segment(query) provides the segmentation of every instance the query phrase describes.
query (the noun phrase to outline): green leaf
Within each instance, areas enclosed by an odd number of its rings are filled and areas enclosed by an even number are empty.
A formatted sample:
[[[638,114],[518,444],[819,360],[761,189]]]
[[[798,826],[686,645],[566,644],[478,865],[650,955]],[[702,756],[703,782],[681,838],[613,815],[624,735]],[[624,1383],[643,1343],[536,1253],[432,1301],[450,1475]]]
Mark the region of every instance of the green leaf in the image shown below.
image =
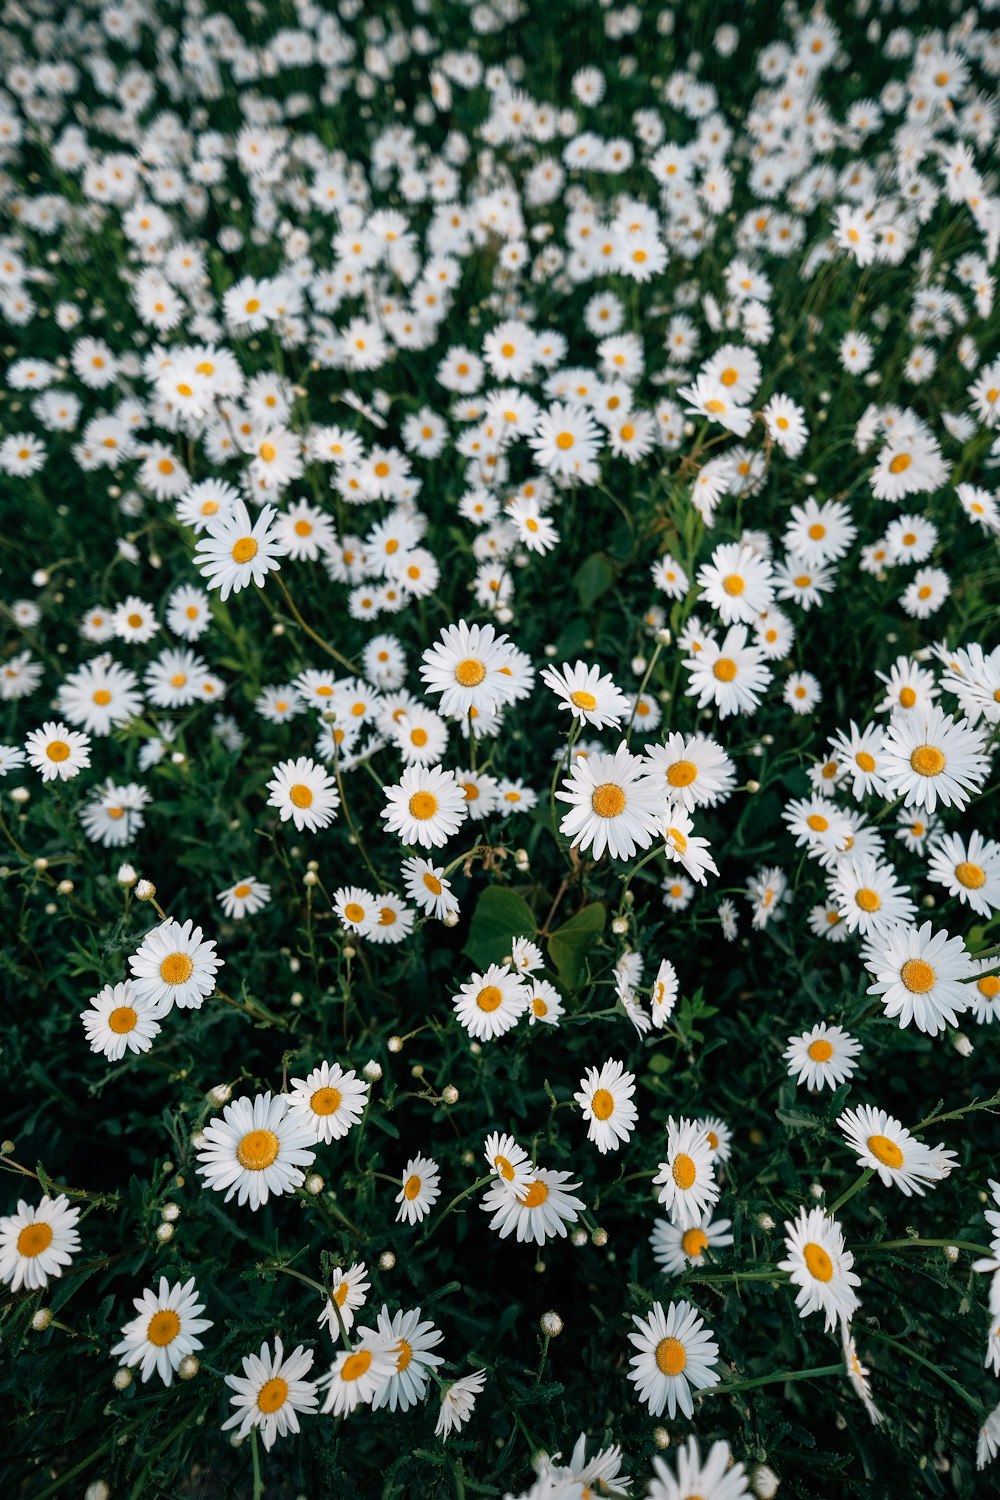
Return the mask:
[[[584,561],[575,574],[574,583],[583,608],[588,608],[614,584],[616,575],[614,567],[609,558],[603,553],[594,553]]]
[[[548,955],[563,984],[569,988],[575,988],[584,976],[586,957],[596,946],[604,930],[607,913],[604,903],[596,902],[583,908],[549,936]]]
[[[484,966],[494,963],[500,963],[510,954],[512,939],[518,936],[533,937],[536,931],[536,924],[530,909],[522,898],[509,889],[499,886],[490,886],[481,893],[472,919],[469,937],[464,951],[477,965]]]

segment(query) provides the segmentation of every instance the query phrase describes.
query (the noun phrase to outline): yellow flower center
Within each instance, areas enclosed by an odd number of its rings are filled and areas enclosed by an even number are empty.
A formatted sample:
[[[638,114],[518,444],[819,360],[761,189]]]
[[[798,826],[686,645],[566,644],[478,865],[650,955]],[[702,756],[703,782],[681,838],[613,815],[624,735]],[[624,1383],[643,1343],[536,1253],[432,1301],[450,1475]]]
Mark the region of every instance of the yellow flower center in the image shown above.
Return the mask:
[[[738,379],[738,373],[736,369],[730,366],[722,371],[719,378],[721,384],[728,388],[737,383]]]
[[[832,1281],[834,1271],[832,1260],[826,1250],[821,1246],[813,1242],[809,1242],[803,1248],[803,1256],[807,1269],[814,1279],[824,1282]]]
[[[396,1373],[401,1373],[406,1370],[412,1360],[413,1354],[412,1347],[406,1339],[400,1338],[394,1350],[397,1355]]]
[[[363,921],[365,914],[364,909],[359,903],[351,902],[346,904],[344,911],[345,918],[353,923],[359,923]]]
[[[897,1145],[891,1140],[883,1135],[873,1134],[867,1138],[867,1145],[870,1152],[880,1163],[898,1170],[903,1164],[903,1154]]]
[[[193,972],[193,962],[189,955],[183,952],[175,952],[165,956],[160,965],[160,974],[163,981],[170,985],[180,985],[186,983]]]
[[[238,565],[244,565],[253,560],[258,551],[258,542],[251,536],[237,539],[232,548],[232,558]]]
[[[46,1222],[35,1222],[23,1228],[18,1235],[17,1244],[17,1250],[20,1255],[29,1258],[34,1258],[44,1252],[52,1242],[53,1232],[51,1225]]]
[[[807,1049],[809,1057],[816,1062],[826,1062],[832,1057],[834,1048],[827,1039],[820,1038],[813,1041]]]
[[[597,787],[594,791],[591,799],[593,811],[599,816],[608,819],[620,816],[626,805],[626,797],[621,787],[613,783],[606,783]]]
[[[590,693],[583,690],[575,690],[570,695],[570,700],[573,705],[582,710],[587,712],[591,712],[597,707],[597,700],[595,696]]]
[[[855,894],[856,905],[863,911],[867,913],[872,913],[879,910],[881,905],[881,900],[877,892],[868,887],[862,887]]]
[[[595,1092],[591,1101],[591,1110],[594,1116],[603,1121],[609,1118],[614,1110],[614,1100],[610,1091],[601,1087]]]
[[[460,685],[467,688],[478,686],[484,679],[486,675],[485,665],[479,660],[474,658],[466,658],[458,663],[455,669],[455,678]]]
[[[501,1005],[503,998],[502,990],[497,985],[489,985],[481,989],[477,996],[476,1001],[478,1008],[486,1012],[493,1012]]]
[[[869,773],[875,770],[876,763],[874,757],[866,751],[858,751],[855,757],[856,765],[865,772]]]
[[[979,889],[984,885],[986,878],[983,868],[969,861],[962,861],[955,866],[955,875],[960,884],[969,889]]]
[[[938,775],[945,769],[946,759],[943,753],[937,747],[929,745],[922,745],[914,749],[910,758],[910,763],[913,770],[923,776],[929,777]]]
[[[666,1376],[676,1376],[681,1374],[687,1363],[686,1351],[681,1341],[673,1337],[668,1337],[659,1341],[656,1347],[655,1358],[658,1369]]]
[[[296,782],[289,790],[289,797],[294,806],[301,808],[307,808],[311,806],[313,801],[313,792],[308,786]]]
[[[262,1387],[258,1394],[257,1401],[258,1410],[266,1414],[273,1413],[282,1407],[288,1396],[289,1389],[286,1381],[279,1376],[271,1379]]]
[[[297,535],[304,537],[311,535],[314,529],[312,524],[308,521],[304,519],[300,519],[294,523],[294,530]]]
[[[542,997],[534,996],[531,1002],[533,1012],[536,1017],[543,1018],[548,1012],[548,1006]]]
[[[574,444],[574,437],[572,433],[568,432],[562,432],[557,435],[555,441],[557,447],[561,450],[565,451],[571,448]]]
[[[674,1182],[681,1190],[685,1191],[691,1188],[695,1182],[697,1173],[695,1164],[691,1157],[684,1153],[679,1153],[675,1158],[672,1164],[671,1171]]]
[[[436,876],[427,871],[422,878],[425,887],[434,895],[441,895],[443,888],[442,883]]]
[[[908,454],[902,453],[895,456],[889,463],[889,469],[891,473],[896,474],[904,472],[911,465],[911,459]]]
[[[103,688],[98,690],[93,694],[92,701],[99,706],[105,706],[111,702],[112,696],[108,690]]]
[[[825,526],[817,522],[808,528],[808,534],[811,539],[817,541],[823,538],[826,534],[826,530]]]
[[[723,589],[729,595],[735,597],[741,595],[744,591],[746,586],[745,581],[740,575],[734,574],[729,574],[723,580]]]
[[[1000,992],[1000,977],[993,975],[988,975],[981,978],[977,983],[977,987],[980,992],[986,999],[991,1000],[995,999]]]
[[[678,788],[689,786],[694,782],[697,776],[697,767],[691,760],[682,759],[673,763],[667,770],[666,779],[671,786]]]
[[[815,832],[825,832],[829,827],[829,822],[822,814],[812,814],[807,817],[806,821],[809,828]]]
[[[108,1025],[111,1031],[118,1035],[122,1035],[128,1033],[136,1026],[138,1017],[135,1009],[129,1006],[122,1006],[115,1009],[108,1015]]]
[[[338,1089],[331,1087],[324,1087],[317,1090],[311,1095],[310,1104],[314,1113],[321,1116],[326,1116],[336,1113],[342,1101],[342,1095]]]
[[[707,1236],[701,1228],[693,1228],[686,1230],[681,1239],[681,1248],[686,1255],[693,1258],[700,1257],[708,1244]]]
[[[404,1193],[405,1197],[408,1201],[412,1201],[417,1197],[421,1190],[421,1179],[417,1174],[412,1174],[406,1181],[404,1185]]]
[[[535,1180],[527,1185],[524,1197],[520,1200],[524,1206],[531,1208],[538,1207],[546,1201],[548,1196],[548,1189],[545,1183],[539,1180]]]
[[[931,990],[935,983],[935,972],[932,966],[923,959],[909,959],[901,966],[900,977],[904,985],[911,993],[924,994]]]
[[[737,674],[737,664],[732,659],[721,657],[713,665],[713,673],[717,680],[724,682],[730,682],[734,680]]]
[[[420,821],[425,821],[433,817],[438,809],[438,803],[436,797],[428,791],[418,791],[411,796],[408,806],[411,816]]]
[[[59,740],[54,740],[49,743],[46,748],[46,753],[49,759],[57,763],[62,762],[68,759],[71,753],[70,747],[66,742]]]
[[[161,1309],[151,1318],[147,1330],[147,1340],[156,1347],[165,1347],[172,1343],[180,1331],[181,1325],[180,1320],[176,1312],[170,1309]]]
[[[241,1166],[250,1171],[261,1171],[273,1164],[279,1154],[280,1142],[276,1133],[268,1129],[258,1129],[249,1132],[243,1136],[237,1149],[237,1158]]]

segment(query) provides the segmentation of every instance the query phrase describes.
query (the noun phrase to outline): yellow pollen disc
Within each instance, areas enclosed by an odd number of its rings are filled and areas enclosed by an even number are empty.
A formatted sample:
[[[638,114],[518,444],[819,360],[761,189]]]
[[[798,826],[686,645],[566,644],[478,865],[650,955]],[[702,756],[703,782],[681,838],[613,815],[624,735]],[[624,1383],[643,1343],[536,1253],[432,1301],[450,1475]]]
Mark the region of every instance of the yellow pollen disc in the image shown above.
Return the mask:
[[[379,925],[386,927],[393,925],[398,919],[398,915],[392,907],[385,906],[380,909]]]
[[[67,760],[71,754],[70,747],[66,742],[59,740],[54,740],[49,743],[46,748],[47,757],[51,760],[58,763]]]
[[[904,985],[911,993],[924,994],[931,990],[935,983],[935,972],[932,966],[923,959],[909,959],[901,966],[900,977]]]
[[[404,1193],[405,1197],[408,1201],[412,1201],[417,1197],[421,1190],[421,1178],[417,1175],[413,1173],[406,1181],[404,1185]]]
[[[825,526],[817,522],[812,525],[808,530],[808,534],[811,539],[817,541],[823,538],[826,534],[826,530]]]
[[[260,301],[256,298],[249,298],[245,305],[246,312],[253,314],[259,310],[260,306]]]
[[[105,809],[107,816],[114,821],[120,820],[125,815],[125,808],[114,806]]]
[[[325,1087],[317,1090],[311,1095],[310,1106],[314,1113],[323,1116],[334,1114],[339,1108],[343,1098],[340,1091],[332,1087]]]
[[[396,1372],[401,1373],[406,1370],[412,1359],[412,1347],[406,1339],[401,1338],[393,1351],[397,1354],[397,1359]]]
[[[918,590],[918,598],[924,600],[932,596],[932,590],[929,586],[925,585]]]
[[[106,689],[98,689],[93,695],[93,702],[99,706],[105,706],[111,702],[112,696],[110,692]]]
[[[288,1396],[288,1383],[280,1377],[274,1377],[265,1384],[258,1393],[257,1402],[258,1409],[265,1414],[276,1412],[283,1406]]]
[[[667,770],[666,779],[671,787],[680,788],[690,786],[697,778],[697,766],[689,760],[682,759],[673,763]]]
[[[408,806],[411,816],[420,821],[425,821],[433,817],[438,809],[438,803],[436,797],[428,791],[418,791],[410,798]]]
[[[476,998],[477,1007],[486,1012],[493,1012],[501,1005],[503,998],[502,990],[494,985],[489,985],[480,990]]]
[[[344,909],[344,915],[351,923],[360,923],[364,918],[365,913],[363,907],[357,903],[347,903]]]
[[[235,887],[232,894],[238,899],[244,899],[251,894],[252,889],[250,885],[243,883]]]
[[[278,1136],[270,1129],[257,1129],[249,1132],[243,1136],[237,1149],[237,1157],[241,1166],[248,1170],[255,1171],[265,1170],[277,1159],[280,1145]]]
[[[207,500],[202,504],[200,512],[203,516],[214,516],[219,510],[219,503],[212,500]]]
[[[486,673],[485,665],[479,660],[474,658],[466,658],[458,663],[455,669],[455,678],[460,685],[467,688],[478,686],[485,679]]]
[[[993,975],[987,975],[980,979],[977,984],[978,991],[987,999],[991,1000],[995,999],[1000,993],[1000,977]]]
[[[170,685],[178,688],[184,685],[187,681],[187,675],[183,673],[176,673],[170,679]]]
[[[441,882],[436,876],[429,872],[423,874],[422,881],[426,888],[433,894],[437,896],[442,894],[443,887]]]
[[[890,473],[897,474],[904,472],[911,465],[911,459],[908,454],[902,453],[895,456],[891,461],[889,465]]]
[[[294,530],[296,534],[303,537],[311,535],[314,529],[311,523],[304,519],[299,519],[294,526]]]
[[[874,757],[865,751],[859,751],[855,757],[856,764],[864,772],[869,773],[875,770],[876,763]]]
[[[243,565],[253,560],[258,551],[258,542],[251,536],[237,539],[232,548],[232,558],[238,564]]]
[[[899,701],[902,707],[909,709],[913,707],[918,699],[916,693],[911,687],[903,687],[899,694]]]
[[[738,373],[735,368],[730,366],[723,370],[719,377],[720,383],[729,388],[738,382]]]
[[[504,358],[510,359],[515,355],[515,346],[507,341],[501,347],[500,351]]]
[[[855,895],[855,903],[863,912],[872,913],[879,910],[881,905],[881,900],[877,892],[869,888],[860,888]]]
[[[739,596],[745,591],[745,581],[740,575],[734,574],[730,574],[725,577],[723,581],[723,587],[726,593],[731,596]]]
[[[545,1183],[536,1179],[529,1184],[521,1201],[523,1205],[531,1208],[538,1207],[546,1201],[548,1196],[548,1189]]]
[[[687,1364],[687,1356],[683,1345],[679,1339],[668,1337],[659,1341],[656,1347],[655,1356],[657,1366],[661,1373],[668,1376],[676,1376],[681,1374]]]
[[[531,1002],[533,1012],[536,1017],[543,1018],[548,1012],[548,1006],[544,1000],[539,996],[534,996]]]
[[[827,831],[829,827],[829,821],[823,816],[819,814],[811,814],[806,820],[808,827],[813,831],[818,833]]]
[[[606,783],[599,786],[594,790],[591,800],[593,810],[597,815],[608,819],[619,816],[626,806],[626,797],[621,787],[613,783]]]
[[[47,1222],[36,1222],[23,1228],[18,1235],[17,1244],[17,1250],[20,1255],[29,1258],[36,1257],[45,1251],[51,1243],[53,1238],[53,1230]]]
[[[680,855],[684,855],[688,846],[688,842],[685,836],[678,829],[669,826],[666,831],[666,837]]]
[[[215,373],[215,366],[211,361],[205,360],[200,362],[196,367],[197,372],[206,376],[210,376]]]
[[[313,792],[309,787],[298,782],[289,789],[289,797],[294,806],[301,808],[307,808],[313,804]]]
[[[812,581],[809,575],[800,575],[793,580],[795,586],[799,588],[806,588],[810,586]]]
[[[591,1110],[594,1116],[603,1121],[610,1118],[614,1110],[614,1100],[610,1091],[601,1087],[594,1094],[591,1101]]]
[[[595,696],[590,693],[583,690],[576,690],[570,694],[570,700],[573,705],[582,710],[587,712],[591,712],[597,707],[597,700]]]
[[[258,452],[261,459],[268,463],[273,462],[277,456],[277,449],[275,445],[269,442],[263,442],[260,446]]]
[[[807,1049],[809,1058],[817,1062],[827,1062],[833,1054],[833,1046],[828,1040],[820,1038],[813,1041]]]
[[[943,753],[937,747],[929,745],[922,745],[914,749],[910,758],[910,763],[913,770],[923,776],[937,776],[945,769],[946,759]]]
[[[172,461],[166,458],[164,458],[159,461],[158,469],[162,474],[167,475],[174,472],[174,465]]]
[[[673,1180],[678,1187],[685,1191],[691,1188],[695,1181],[697,1174],[695,1164],[691,1157],[684,1153],[679,1153],[675,1158],[671,1168]]]
[[[869,1152],[881,1163],[897,1170],[903,1165],[903,1154],[895,1142],[880,1134],[873,1134],[866,1139]]]
[[[345,1280],[339,1284],[333,1293],[333,1300],[339,1307],[343,1308],[346,1302],[349,1290],[349,1283]]]
[[[984,885],[986,878],[985,872],[980,866],[964,860],[955,866],[955,875],[960,884],[969,889],[979,889]]]
[[[188,383],[180,383],[175,387],[178,394],[185,398],[190,398],[193,394],[193,389]]]
[[[803,1256],[807,1269],[814,1279],[824,1282],[831,1281],[834,1273],[831,1258],[823,1247],[813,1242],[809,1242],[803,1248]]]
[[[718,1137],[714,1131],[708,1129],[707,1134],[708,1143],[713,1152],[718,1150],[719,1145],[719,1141]]]
[[[725,412],[726,408],[726,403],[718,399],[710,399],[705,402],[705,409],[708,414],[720,414]]]
[[[181,952],[176,952],[166,955],[160,965],[160,975],[164,982],[171,985],[185,984],[193,972],[193,962],[188,954]]]
[[[560,432],[556,438],[556,446],[561,450],[566,451],[574,445],[574,437],[572,433],[568,432]]]
[[[635,429],[633,425],[627,423],[620,429],[620,435],[623,441],[628,442],[634,438],[635,434]]]
[[[108,1016],[108,1025],[111,1031],[118,1035],[123,1035],[134,1029],[138,1019],[136,1011],[129,1005],[115,1008]]]
[[[149,1323],[146,1336],[148,1341],[156,1347],[165,1347],[172,1343],[180,1331],[181,1325],[180,1320],[175,1311],[168,1309],[163,1309],[154,1314]]]
[[[902,541],[904,545],[911,547],[916,543],[917,539],[916,534],[909,532],[902,537]]]
[[[724,682],[730,682],[734,680],[737,674],[737,664],[732,659],[721,657],[713,665],[713,673],[717,680]]]
[[[681,1238],[681,1248],[686,1255],[693,1258],[700,1257],[708,1244],[707,1236],[701,1228],[693,1228],[686,1231]]]

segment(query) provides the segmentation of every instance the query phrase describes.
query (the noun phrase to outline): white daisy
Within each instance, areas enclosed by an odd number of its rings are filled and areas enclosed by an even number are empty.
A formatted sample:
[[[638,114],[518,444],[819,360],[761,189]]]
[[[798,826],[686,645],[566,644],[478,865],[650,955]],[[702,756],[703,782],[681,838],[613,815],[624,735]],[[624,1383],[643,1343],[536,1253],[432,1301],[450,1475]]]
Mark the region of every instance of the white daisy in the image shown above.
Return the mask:
[[[395,1364],[394,1372],[375,1394],[372,1404],[374,1410],[386,1406],[393,1412],[398,1408],[404,1412],[424,1399],[427,1386],[427,1370],[443,1363],[442,1357],[431,1352],[443,1340],[443,1334],[429,1321],[421,1321],[421,1309],[400,1310],[391,1315],[384,1304],[378,1315],[376,1330],[359,1328],[359,1337],[372,1336],[389,1345]]]
[[[182,1359],[203,1347],[198,1335],[214,1325],[199,1316],[205,1309],[199,1301],[193,1277],[185,1283],[171,1283],[161,1275],[158,1290],[147,1288],[133,1303],[138,1315],[123,1326],[121,1342],[111,1349],[112,1355],[122,1355],[121,1367],[133,1367],[141,1364],[141,1379],[145,1383],[155,1371],[168,1387]]]
[[[147,934],[137,951],[129,959],[135,993],[150,1004],[156,1017],[163,1017],[175,1005],[181,1008],[199,1008],[215,988],[217,971],[223,967],[223,961],[216,956],[216,943],[212,940],[203,940],[202,929],[189,920],[182,925],[169,918]]]
[[[372,1404],[376,1395],[387,1385],[394,1372],[394,1357],[385,1336],[371,1329],[359,1329],[360,1340],[351,1348],[338,1353],[328,1373],[318,1379],[317,1388],[326,1390],[321,1411],[340,1417],[348,1416],[359,1404]]]
[[[349,1332],[354,1322],[354,1315],[366,1302],[371,1283],[366,1280],[366,1266],[364,1262],[352,1263],[346,1272],[339,1266],[331,1272],[330,1295],[316,1320],[326,1328],[334,1342],[338,1341],[342,1324],[344,1332]]]
[[[148,1051],[160,1029],[154,1008],[149,1001],[140,995],[131,980],[115,985],[107,985],[89,1001],[89,1008],[80,1015],[92,1052],[101,1053],[111,1061],[120,1061],[127,1051],[142,1053]]]
[[[868,987],[868,994],[881,995],[885,1015],[898,1019],[901,1028],[913,1024],[923,1033],[934,1036],[944,1030],[945,1025],[958,1025],[958,1015],[967,1010],[971,1002],[967,981],[975,973],[972,960],[961,937],[951,938],[944,930],[934,933],[930,921],[918,928],[914,926],[898,926],[888,933],[872,939],[862,952],[865,965],[876,981]]]
[[[569,778],[562,781],[563,790],[556,792],[557,799],[571,804],[571,809],[560,822],[560,829],[582,853],[592,848],[593,858],[598,859],[607,851],[615,859],[629,859],[640,849],[648,848],[657,832],[665,801],[662,785],[647,774],[643,759],[631,754],[623,741],[613,754],[595,754],[573,763]]]
[[[259,1429],[265,1449],[269,1451],[277,1437],[299,1432],[298,1413],[315,1413],[317,1405],[317,1384],[304,1378],[312,1368],[314,1353],[298,1346],[286,1358],[281,1339],[276,1336],[272,1355],[266,1342],[261,1346],[260,1354],[243,1356],[243,1376],[227,1375],[224,1382],[235,1392],[229,1401],[237,1410],[222,1424],[222,1431],[238,1426],[238,1437],[245,1438],[253,1427]]]
[[[25,750],[29,764],[40,773],[44,783],[55,779],[68,780],[90,765],[90,739],[87,734],[69,729],[65,724],[55,721],[46,721],[41,728],[28,734],[25,741]]]
[[[278,809],[282,821],[292,820],[298,831],[314,831],[328,826],[333,820],[340,805],[340,797],[335,781],[324,768],[308,757],[299,757],[293,760],[282,761],[275,767],[272,780],[266,784],[270,794],[267,805]]]
[[[442,1388],[439,1412],[435,1428],[435,1435],[444,1439],[454,1430],[458,1429],[468,1421],[474,1408],[476,1399],[486,1381],[486,1370],[479,1370]]]
[[[475,973],[452,999],[456,1017],[471,1035],[478,1040],[491,1040],[503,1034],[515,1026],[528,1007],[528,988],[517,974],[507,965],[492,964],[482,973]]]
[[[415,765],[405,769],[399,783],[382,788],[387,802],[380,815],[388,832],[396,833],[404,844],[417,845],[423,848],[440,847],[456,832],[467,815],[466,793],[459,785],[455,774],[438,766],[430,767]]]
[[[343,1070],[339,1064],[323,1061],[304,1078],[292,1078],[288,1100],[290,1112],[294,1112],[311,1127],[316,1142],[327,1144],[346,1135],[361,1118],[368,1100],[369,1084],[358,1078],[353,1070]]]
[[[964,718],[956,720],[936,706],[930,706],[921,714],[894,715],[886,729],[883,741],[881,769],[888,797],[904,797],[908,806],[922,807],[932,814],[939,801],[945,806],[964,807],[972,794],[980,790],[990,767],[986,736]]]
[[[579,659],[571,668],[567,663],[558,669],[549,666],[541,674],[542,679],[560,701],[559,709],[568,708],[573,718],[596,729],[610,725],[617,729],[629,710],[629,700],[616,686],[610,674],[602,674],[598,666],[589,666]]]
[[[64,1193],[54,1197],[44,1196],[36,1207],[30,1207],[26,1201],[19,1200],[14,1214],[0,1217],[0,1283],[6,1283],[14,1293],[23,1288],[32,1292],[43,1290],[51,1278],[58,1278],[80,1248],[80,1241],[76,1226],[81,1210],[70,1202]]]
[[[575,1222],[585,1203],[571,1193],[581,1184],[571,1181],[572,1173],[536,1167],[521,1192],[514,1194],[506,1181],[497,1182],[486,1190],[480,1205],[484,1211],[493,1215],[489,1227],[497,1231],[502,1239],[514,1233],[519,1242],[533,1242],[541,1245],[553,1235],[566,1237],[566,1224]]]
[[[588,1125],[588,1139],[596,1144],[601,1154],[617,1149],[630,1138],[636,1124],[638,1116],[633,1097],[635,1090],[635,1075],[625,1071],[623,1063],[609,1059],[600,1069],[590,1067],[581,1081],[580,1090],[573,1095]]]
[[[731,1221],[725,1218],[713,1222],[710,1209],[702,1217],[698,1224],[684,1229],[666,1219],[656,1219],[650,1237],[650,1243],[658,1266],[666,1275],[679,1275],[692,1266],[705,1265],[704,1255],[706,1250],[732,1246]]]
[[[882,1110],[868,1106],[860,1106],[839,1116],[837,1122],[863,1167],[873,1169],[885,1185],[897,1187],[907,1196],[924,1194],[924,1185],[939,1182],[950,1174],[958,1159],[955,1153],[940,1146],[932,1148],[917,1140],[895,1119]]]
[[[653,1416],[659,1417],[665,1408],[671,1421],[679,1408],[685,1417],[693,1417],[692,1392],[697,1393],[718,1384],[720,1377],[713,1367],[718,1360],[719,1348],[697,1311],[686,1301],[668,1303],[666,1310],[657,1300],[646,1319],[634,1314],[632,1320],[638,1331],[627,1336],[639,1352],[630,1359],[629,1379],[636,1385],[638,1395]]]
[[[720,1190],[714,1175],[713,1154],[702,1123],[681,1117],[678,1121],[669,1116],[667,1128],[666,1160],[660,1163],[653,1185],[659,1188],[658,1201],[666,1207],[673,1222],[683,1228],[697,1226],[705,1212],[717,1202]]]
[[[853,1288],[860,1285],[860,1278],[851,1270],[855,1257],[845,1249],[842,1228],[821,1207],[808,1210],[802,1207],[795,1222],[785,1222],[785,1243],[788,1253],[786,1259],[778,1263],[778,1268],[789,1272],[792,1283],[797,1287],[796,1304],[802,1319],[814,1311],[823,1311],[827,1331],[851,1319],[861,1302]]]
[[[654,1454],[653,1461],[654,1476],[649,1483],[646,1500],[697,1500],[741,1500],[751,1494],[743,1464],[734,1462],[728,1443],[721,1440],[712,1444],[706,1460],[702,1461],[697,1440],[691,1435],[676,1453],[676,1478],[663,1459]]]
[[[195,550],[194,561],[210,589],[218,589],[220,600],[225,603],[231,592],[238,592],[252,583],[259,587],[263,585],[269,571],[280,569],[279,559],[287,550],[274,524],[276,512],[270,505],[264,505],[253,523],[245,503],[238,499],[226,513],[209,520]]]
[[[299,1112],[289,1111],[287,1098],[264,1093],[235,1100],[226,1106],[222,1117],[211,1120],[203,1131],[204,1142],[198,1148],[198,1171],[207,1187],[226,1192],[226,1203],[236,1196],[239,1206],[248,1203],[256,1211],[271,1197],[295,1191],[305,1180],[304,1168],[311,1165],[315,1157],[315,1133]]]
[[[402,1175],[402,1186],[394,1201],[400,1205],[395,1219],[411,1224],[421,1222],[440,1195],[440,1169],[432,1159],[418,1155],[409,1159]]]
[[[861,1043],[839,1027],[820,1022],[802,1034],[790,1038],[784,1056],[790,1076],[796,1078],[797,1084],[816,1090],[826,1087],[835,1088],[852,1076],[857,1067],[857,1058],[863,1049]]]

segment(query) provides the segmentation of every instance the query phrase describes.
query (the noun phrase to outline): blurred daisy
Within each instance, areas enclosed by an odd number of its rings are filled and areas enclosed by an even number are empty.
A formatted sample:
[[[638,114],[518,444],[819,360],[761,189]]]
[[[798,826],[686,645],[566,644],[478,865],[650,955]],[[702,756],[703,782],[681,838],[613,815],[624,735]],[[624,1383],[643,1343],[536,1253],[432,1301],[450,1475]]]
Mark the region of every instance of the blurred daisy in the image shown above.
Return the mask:
[[[226,1375],[225,1382],[234,1392],[229,1401],[237,1409],[222,1425],[223,1432],[236,1426],[238,1438],[245,1438],[253,1427],[259,1429],[265,1449],[269,1451],[277,1437],[299,1432],[298,1413],[315,1413],[317,1405],[317,1384],[304,1378],[312,1368],[314,1353],[298,1346],[286,1358],[281,1339],[275,1337],[273,1355],[266,1342],[261,1346],[260,1354],[243,1356],[243,1375]]]
[[[657,1300],[646,1319],[633,1314],[632,1321],[638,1331],[627,1335],[638,1352],[631,1358],[628,1378],[635,1384],[639,1398],[645,1403],[651,1415],[657,1417],[666,1409],[669,1419],[674,1419],[678,1408],[687,1419],[693,1416],[692,1392],[697,1393],[718,1384],[720,1377],[713,1367],[718,1360],[719,1350],[712,1334],[694,1308],[685,1301],[671,1302],[666,1309]]]
[[[110,1350],[113,1355],[123,1355],[119,1365],[126,1368],[140,1365],[143,1384],[155,1372],[168,1387],[182,1359],[203,1347],[198,1335],[214,1325],[200,1316],[205,1306],[197,1301],[198,1294],[193,1276],[185,1283],[171,1283],[161,1275],[158,1290],[147,1288],[133,1303],[138,1315],[122,1327],[122,1340]]]
[[[257,880],[253,877],[249,877],[219,893],[217,898],[222,904],[226,916],[234,920],[239,920],[264,908],[270,900],[271,890],[270,886]]]
[[[652,1458],[654,1473],[647,1492],[647,1500],[697,1500],[741,1500],[751,1494],[743,1464],[734,1462],[728,1444],[721,1440],[712,1444],[706,1460],[702,1462],[697,1439],[689,1437],[676,1452],[676,1478],[659,1455]]]
[[[881,1413],[874,1404],[868,1380],[869,1371],[861,1362],[849,1327],[846,1323],[841,1326],[845,1365],[851,1385],[860,1398],[873,1424],[879,1424],[882,1419]]]

